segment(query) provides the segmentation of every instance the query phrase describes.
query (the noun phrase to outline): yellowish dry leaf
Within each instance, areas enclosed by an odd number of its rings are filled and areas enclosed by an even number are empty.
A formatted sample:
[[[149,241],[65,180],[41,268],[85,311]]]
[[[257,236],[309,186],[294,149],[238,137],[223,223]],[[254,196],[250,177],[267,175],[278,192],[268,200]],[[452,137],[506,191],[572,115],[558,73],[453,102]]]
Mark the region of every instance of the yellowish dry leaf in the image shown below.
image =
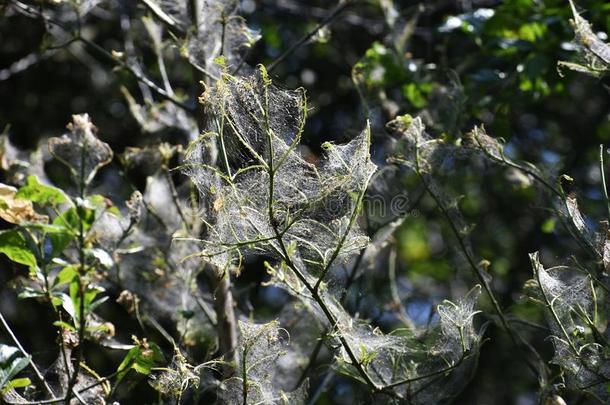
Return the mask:
[[[36,222],[48,222],[48,217],[35,212],[32,202],[15,198],[17,190],[16,188],[0,183],[0,217],[6,221],[13,224],[18,224]]]

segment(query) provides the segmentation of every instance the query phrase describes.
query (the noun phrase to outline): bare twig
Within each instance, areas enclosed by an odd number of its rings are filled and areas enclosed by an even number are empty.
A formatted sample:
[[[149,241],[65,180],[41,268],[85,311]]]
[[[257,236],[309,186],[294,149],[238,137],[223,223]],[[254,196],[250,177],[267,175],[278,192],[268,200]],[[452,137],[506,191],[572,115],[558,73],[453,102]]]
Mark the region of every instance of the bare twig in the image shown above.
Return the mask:
[[[31,357],[21,344],[4,317],[0,311],[0,322],[5,330],[19,350],[25,357]],[[32,360],[30,360],[29,364],[33,371],[35,376],[39,383],[43,386],[47,393],[53,397],[55,396],[53,392],[45,380],[42,374],[38,368]]]
[[[471,252],[468,248],[461,233],[441,199],[431,188],[427,176],[421,171],[420,164],[419,145],[416,145],[415,167],[417,175],[419,176],[425,189],[435,202],[439,209],[441,210],[458,242],[460,249],[466,257],[467,261],[481,285],[482,284],[485,291],[490,300],[495,311],[500,319],[500,323],[509,336],[514,345],[519,348],[527,347],[534,355],[538,359],[542,359],[537,351],[530,345],[525,343],[524,339],[511,327],[493,291],[486,275],[479,265],[476,264]],[[545,369],[538,370],[534,364],[524,355],[526,363],[532,372],[541,378],[541,382],[546,380]]]
[[[333,10],[311,30],[294,43],[283,53],[275,60],[267,66],[267,71],[271,72],[290,55],[316,35],[320,30],[330,23],[355,0],[340,0]]]
[[[600,144],[599,153],[599,159],[600,171],[602,182],[603,192],[606,203],[607,211],[608,215],[608,219],[610,222],[610,200],[607,187],[605,174],[604,161],[604,148],[603,144]]]
[[[144,4],[152,13],[156,18],[160,21],[172,32],[179,36],[183,36],[187,34],[186,33],[179,23],[166,13],[154,2],[150,0],[141,0]]]
[[[169,94],[166,90],[160,87],[144,74],[136,69],[128,63],[114,56],[96,43],[84,38],[77,33],[68,43],[80,42],[90,49],[94,51],[105,60],[120,68],[124,69],[133,75],[138,81],[143,83],[159,96],[164,99],[169,101],[190,113],[195,112],[195,107],[185,103]],[[68,33],[72,33],[67,26],[45,15],[40,11],[20,2],[17,0],[9,0],[21,11],[28,16],[42,18],[45,22],[56,26]]]

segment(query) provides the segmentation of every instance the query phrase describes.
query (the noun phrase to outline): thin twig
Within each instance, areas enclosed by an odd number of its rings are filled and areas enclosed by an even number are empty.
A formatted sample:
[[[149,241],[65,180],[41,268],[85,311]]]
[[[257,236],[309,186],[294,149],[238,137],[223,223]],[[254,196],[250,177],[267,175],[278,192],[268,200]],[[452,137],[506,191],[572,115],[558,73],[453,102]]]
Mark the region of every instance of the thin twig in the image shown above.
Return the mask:
[[[112,56],[113,55],[97,44],[82,37],[78,37],[77,39],[93,50],[94,50],[108,61],[111,62],[117,66],[126,70],[134,76],[139,81],[145,84],[160,97],[171,102],[189,113],[193,113],[196,109],[191,105],[183,102],[172,96],[164,89],[160,87],[150,79],[142,73],[136,70],[127,63]]]
[[[80,394],[82,394],[108,381],[117,375],[120,371],[116,371],[111,374],[105,377],[100,378],[95,382],[77,391],[73,389],[73,394],[78,398],[80,397],[81,402],[86,403]],[[12,402],[6,402],[10,404],[21,405],[28,405],[53,404],[66,401],[64,398],[52,398],[50,399],[34,401],[29,401],[23,402],[23,401],[11,403]]]
[[[486,275],[480,267],[476,264],[474,259],[452,217],[438,195],[431,189],[426,176],[421,170],[420,166],[419,145],[416,145],[415,170],[428,194],[432,197],[439,209],[441,210],[458,242],[459,247],[464,254],[473,272],[483,287],[492,304],[495,311],[499,317],[502,326],[515,346],[521,348],[524,341],[521,337],[510,325],[501,307],[494,294]],[[524,358],[527,365],[535,375],[543,377],[540,372],[525,355]],[[541,357],[530,344],[525,346],[537,356],[535,357]]]
[[[172,32],[182,37],[187,34],[186,33],[179,23],[169,15],[162,10],[154,1],[148,0],[141,0],[144,4],[152,13],[156,18],[160,21]]]
[[[277,169],[274,165],[274,146],[272,141],[273,133],[270,126],[268,110],[268,94],[267,85],[264,88],[264,104],[262,109],[264,120],[264,127],[267,140],[268,153],[269,159],[267,163],[267,171],[269,178],[269,183],[267,204],[268,216],[275,234],[275,236],[279,245],[279,249],[275,248],[282,259],[307,289],[322,311],[330,324],[331,328],[336,328],[338,321],[324,301],[319,292],[318,288],[311,285],[305,276],[293,263],[287,248],[284,242],[282,234],[278,229],[278,225],[275,220],[274,205],[273,201],[275,188],[274,183],[275,174]],[[377,392],[381,389],[372,379],[359,361],[349,344],[343,335],[339,331],[339,339],[352,363],[367,385]],[[350,222],[354,221],[353,217]],[[315,286],[319,286],[318,282]]]
[[[183,109],[189,113],[195,112],[195,107],[185,103],[172,96],[164,89],[160,87],[149,78],[135,69],[127,63],[115,57],[109,52],[97,44],[77,34],[67,43],[81,42],[104,58],[104,59],[118,67],[124,69],[130,73],[140,82],[144,83],[154,92],[162,98],[169,101]],[[45,15],[40,11],[33,8],[16,0],[9,0],[14,4],[23,12],[29,16],[36,16],[43,19],[47,23],[53,24],[67,33],[71,33],[68,27],[57,21]]]
[[[603,144],[600,144],[599,158],[600,172],[602,181],[603,193],[605,198],[607,211],[608,213],[608,219],[610,222],[610,199],[608,195],[608,191],[606,181],[604,165],[604,158],[603,156],[604,152],[604,148]]]
[[[172,201],[175,206],[179,216],[184,226],[187,227],[189,222],[187,220],[182,208],[174,181],[170,173],[167,169],[167,167],[162,167],[161,169],[164,175],[170,189],[170,193],[172,198]]]
[[[340,0],[339,2],[331,12],[310,31],[293,44],[275,60],[267,66],[267,71],[271,72],[290,55],[312,38],[324,27],[329,24],[346,8],[355,0]]]
[[[88,145],[85,138],[85,140],[81,149],[80,164],[78,201],[72,201],[77,210],[79,225],[77,243],[79,261],[78,282],[79,301],[78,316],[78,345],[76,349],[76,354],[74,370],[71,377],[69,379],[66,391],[66,401],[68,404],[73,393],[73,389],[77,383],[84,351],[84,344],[87,321],[85,313],[85,295],[87,287],[83,282],[83,278],[87,277],[86,272],[85,239],[84,221],[85,216],[84,209],[84,204],[87,186],[85,168],[85,162],[88,156]],[[69,374],[69,369],[65,371]]]
[[[37,379],[47,392],[47,393],[53,397],[55,396],[53,392],[45,380],[42,374],[38,368],[35,364],[31,359],[31,357],[21,344],[4,317],[0,311],[0,322],[5,330],[8,334],[21,353],[26,357],[30,358],[29,364],[33,371]]]

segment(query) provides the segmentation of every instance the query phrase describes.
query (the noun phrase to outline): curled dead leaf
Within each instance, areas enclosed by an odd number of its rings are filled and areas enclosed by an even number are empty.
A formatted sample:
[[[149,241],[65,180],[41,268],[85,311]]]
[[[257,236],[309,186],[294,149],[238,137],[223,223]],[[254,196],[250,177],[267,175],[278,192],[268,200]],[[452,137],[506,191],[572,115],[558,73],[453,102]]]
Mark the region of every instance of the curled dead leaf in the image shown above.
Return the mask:
[[[35,212],[31,201],[22,200],[16,198],[17,188],[0,183],[0,217],[6,221],[13,224],[31,223],[32,222],[44,223],[48,222],[48,217]]]

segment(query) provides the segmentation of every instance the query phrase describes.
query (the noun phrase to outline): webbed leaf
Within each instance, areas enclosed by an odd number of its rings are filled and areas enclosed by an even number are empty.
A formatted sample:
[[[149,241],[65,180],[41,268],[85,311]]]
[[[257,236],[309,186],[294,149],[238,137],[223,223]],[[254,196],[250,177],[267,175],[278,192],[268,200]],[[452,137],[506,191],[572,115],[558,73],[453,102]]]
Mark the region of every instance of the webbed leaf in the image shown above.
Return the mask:
[[[323,269],[338,256],[339,258],[362,249],[368,241],[355,223],[355,214],[370,178],[376,167],[369,159],[370,131],[368,127],[358,136],[345,145],[324,144],[325,154],[316,163],[310,163],[300,154],[298,149],[306,114],[304,92],[282,90],[272,85],[262,67],[256,74],[244,77],[226,76],[204,94],[203,100],[211,115],[209,133],[190,146],[185,171],[197,186],[208,209],[203,216],[209,227],[209,237],[204,242],[202,256],[222,269],[229,263],[238,263],[244,255],[277,255],[281,248],[277,241],[277,233],[281,233],[285,245],[296,244],[295,259],[312,271]],[[210,143],[214,141],[221,145],[216,167],[205,162]],[[338,255],[332,257],[338,248]]]
[[[68,124],[67,128],[69,132],[61,137],[57,137],[49,139],[49,150],[56,158],[73,171],[73,175],[78,179],[82,179],[85,184],[89,184],[99,169],[112,161],[113,153],[109,145],[101,141],[97,137],[97,129],[92,123],[88,114],[81,114],[72,116],[72,123]]]

